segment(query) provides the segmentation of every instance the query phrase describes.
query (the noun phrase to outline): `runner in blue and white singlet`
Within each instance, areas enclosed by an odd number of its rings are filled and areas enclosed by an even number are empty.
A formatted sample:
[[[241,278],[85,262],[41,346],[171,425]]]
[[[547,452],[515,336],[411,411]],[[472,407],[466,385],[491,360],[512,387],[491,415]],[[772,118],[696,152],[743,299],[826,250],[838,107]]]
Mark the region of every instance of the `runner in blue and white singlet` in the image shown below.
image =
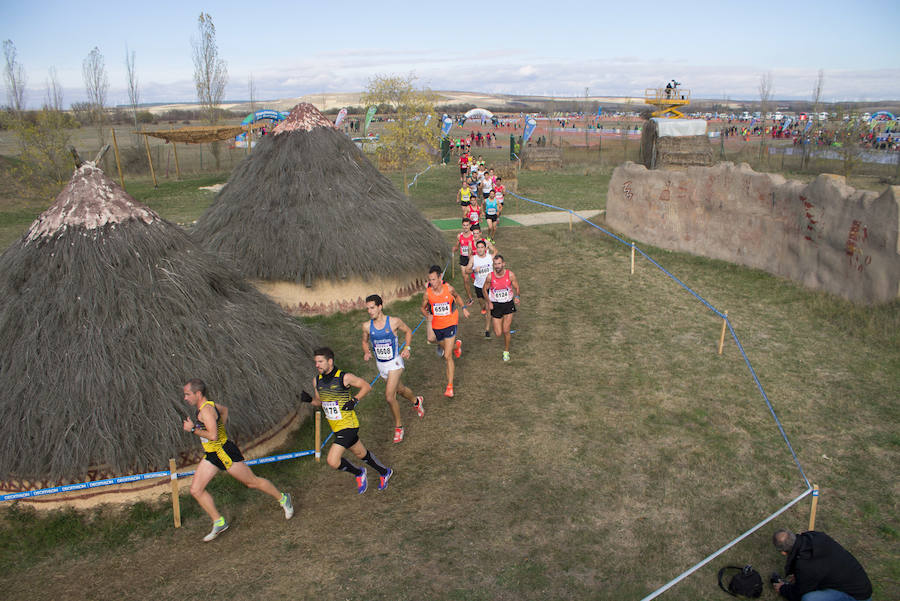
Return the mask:
[[[398,393],[411,402],[419,417],[424,417],[423,397],[414,395],[413,391],[401,382],[401,376],[405,367],[403,358],[410,358],[412,331],[400,318],[387,316],[383,312],[383,302],[380,296],[374,294],[366,297],[366,307],[370,317],[370,321],[362,323],[362,345],[364,354],[363,359],[367,362],[374,353],[380,377],[385,380],[385,398],[389,405],[395,422],[394,443],[401,442],[404,436],[404,431],[397,400]],[[405,343],[403,350],[399,350],[398,331],[404,335]]]

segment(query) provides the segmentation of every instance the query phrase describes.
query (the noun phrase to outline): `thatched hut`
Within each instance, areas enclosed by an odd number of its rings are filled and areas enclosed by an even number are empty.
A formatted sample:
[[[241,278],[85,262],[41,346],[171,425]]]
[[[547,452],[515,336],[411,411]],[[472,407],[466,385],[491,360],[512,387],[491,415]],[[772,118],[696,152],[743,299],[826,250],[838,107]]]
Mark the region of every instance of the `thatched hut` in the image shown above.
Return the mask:
[[[189,409],[182,399],[181,386],[189,377],[201,377],[211,385],[211,397],[231,407],[228,432],[250,456],[269,452],[298,421],[298,395],[312,377],[313,335],[246,282],[234,269],[195,244],[186,233],[136,201],[89,162],[79,168],[53,205],[34,222],[26,234],[0,256],[0,490],[10,492],[166,469],[171,456],[184,466],[201,458],[197,438],[182,431],[181,424]]]
[[[710,166],[714,163],[713,150],[707,135],[707,124],[705,120],[652,118],[647,121],[642,130],[641,145],[641,163],[649,169],[672,167],[680,168],[688,166]]]
[[[377,292],[386,300],[413,295],[422,288],[429,264],[443,264],[449,255],[449,246],[436,228],[381,174],[347,136],[335,129],[330,121],[309,103],[301,103],[242,161],[195,228],[196,238],[207,248],[231,259],[245,277],[292,313],[329,313],[363,307],[366,295]]]

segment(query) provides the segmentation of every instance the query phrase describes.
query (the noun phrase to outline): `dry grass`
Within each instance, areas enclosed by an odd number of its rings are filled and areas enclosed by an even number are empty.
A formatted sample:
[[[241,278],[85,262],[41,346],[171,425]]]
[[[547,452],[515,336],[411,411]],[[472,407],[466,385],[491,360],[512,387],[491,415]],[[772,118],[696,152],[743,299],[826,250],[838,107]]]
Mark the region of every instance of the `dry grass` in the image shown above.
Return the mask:
[[[523,303],[515,318],[511,363],[500,361],[500,341],[484,338],[480,314],[462,323],[464,354],[458,365],[455,399],[442,398],[443,367],[418,330],[405,380],[426,398],[427,418],[419,421],[406,406],[407,438],[401,445],[390,445],[391,425],[380,382],[363,407],[361,437],[375,453],[398,471],[388,491],[354,495],[350,476],[304,461],[259,470],[293,492],[298,515],[286,526],[268,498],[243,492],[221,476],[212,487],[234,527],[218,541],[202,547],[208,521],[193,510],[181,531],[167,529],[80,556],[62,544],[0,576],[0,585],[10,599],[48,599],[78,591],[88,598],[270,598],[506,600],[641,598],[801,493],[804,485],[733,342],[721,357],[715,353],[722,321],[644,260],[630,277],[628,250],[584,225],[501,229],[496,243],[521,281]],[[726,310],[812,481],[823,487],[817,526],[848,546],[869,570],[879,599],[900,597],[896,467],[900,458],[897,399],[900,395],[900,306],[863,310],[756,271],[648,248],[652,256],[722,310]],[[720,599],[713,574],[724,563],[751,563],[764,574],[783,566],[768,540],[774,526],[805,528],[809,504],[804,502],[663,596],[667,599]],[[363,312],[312,320],[335,350],[340,364],[365,377],[374,376],[374,366],[361,364],[358,329]],[[450,192],[422,196],[427,177],[413,196],[429,217],[452,217]],[[387,308],[410,323],[418,323],[416,299]],[[310,448],[312,433],[303,430],[292,448]],[[216,557],[197,568],[197,552]],[[4,545],[19,544],[4,530]]]

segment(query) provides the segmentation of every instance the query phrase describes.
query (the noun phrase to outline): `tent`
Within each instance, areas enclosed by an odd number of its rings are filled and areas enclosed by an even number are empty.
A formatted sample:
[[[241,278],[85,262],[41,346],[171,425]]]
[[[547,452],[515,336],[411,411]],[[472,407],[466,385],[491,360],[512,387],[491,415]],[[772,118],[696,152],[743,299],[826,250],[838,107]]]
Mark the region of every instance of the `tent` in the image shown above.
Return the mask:
[[[480,108],[476,108],[468,111],[464,115],[467,120],[470,119],[489,120],[493,118],[493,114],[489,111],[485,109]]]
[[[182,384],[191,377],[203,378],[210,387],[210,397],[230,407],[228,431],[246,453],[264,453],[298,423],[299,394],[313,377],[314,334],[267,299],[218,258],[197,246],[186,233],[134,199],[90,162],[78,168],[53,205],[37,218],[25,235],[0,256],[0,489],[9,492],[167,469],[170,456],[183,466],[199,460],[202,451],[196,437],[185,433],[180,426],[189,409],[182,397]]]
[[[450,249],[441,234],[389,180],[379,172],[353,142],[309,103],[301,103],[261,141],[255,152],[241,162],[194,229],[196,238],[207,248],[232,260],[241,273],[292,314],[325,313],[362,308],[367,294],[378,293],[386,300],[413,295],[424,287],[429,265],[444,264]]]

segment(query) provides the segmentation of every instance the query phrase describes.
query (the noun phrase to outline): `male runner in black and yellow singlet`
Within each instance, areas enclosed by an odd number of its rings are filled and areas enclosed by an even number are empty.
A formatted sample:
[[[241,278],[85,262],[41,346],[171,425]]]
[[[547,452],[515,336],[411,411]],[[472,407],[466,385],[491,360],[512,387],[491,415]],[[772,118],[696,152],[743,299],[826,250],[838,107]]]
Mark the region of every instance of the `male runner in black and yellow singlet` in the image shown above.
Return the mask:
[[[315,366],[319,374],[313,382],[314,398],[304,392],[300,397],[315,406],[321,407],[336,438],[328,453],[325,461],[333,468],[350,473],[356,477],[357,488],[359,495],[367,490],[367,473],[365,467],[357,467],[343,457],[344,450],[349,449],[359,458],[376,470],[380,474],[379,490],[385,490],[393,473],[392,469],[384,466],[367,450],[358,436],[359,422],[355,409],[358,402],[371,390],[371,386],[364,380],[353,374],[345,372],[335,367],[333,351],[326,346],[314,350]],[[358,389],[356,396],[351,395],[351,386]]]
[[[184,400],[198,411],[196,423],[188,417],[183,421],[183,429],[200,437],[206,456],[197,466],[190,489],[192,495],[213,521],[213,530],[202,539],[208,543],[229,527],[225,519],[217,510],[212,497],[205,489],[207,485],[220,470],[224,470],[250,488],[258,489],[278,500],[284,512],[286,519],[290,519],[294,512],[290,494],[279,492],[269,480],[256,476],[244,462],[243,456],[235,443],[228,439],[225,428],[229,409],[206,398],[206,385],[201,379],[192,379],[183,386]]]

